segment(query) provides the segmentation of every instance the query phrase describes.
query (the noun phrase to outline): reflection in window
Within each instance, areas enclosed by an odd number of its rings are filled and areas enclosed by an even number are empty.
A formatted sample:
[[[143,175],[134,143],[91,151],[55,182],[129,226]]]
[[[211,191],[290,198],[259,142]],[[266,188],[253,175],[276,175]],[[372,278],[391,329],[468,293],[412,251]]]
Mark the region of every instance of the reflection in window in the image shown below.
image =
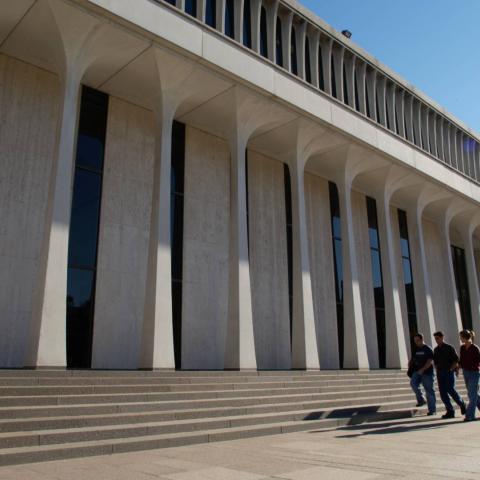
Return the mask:
[[[284,164],[284,181],[285,201],[286,223],[287,252],[288,266],[289,303],[290,323],[290,339],[292,340],[293,291],[293,255],[292,257],[293,239],[292,207],[291,192],[291,180],[289,168],[287,164]]]
[[[183,270],[183,228],[184,206],[185,150],[185,125],[178,122],[174,121],[172,131],[171,174],[171,267],[172,289],[172,317],[173,325],[174,345],[175,367],[181,369],[181,344],[182,322],[182,292]]]
[[[335,285],[337,324],[340,368],[343,368],[344,358],[344,326],[343,303],[344,296],[343,285],[343,263],[342,248],[341,223],[339,199],[337,186],[333,183],[329,181],[329,195],[330,201],[331,223],[332,238],[334,261]]]
[[[418,332],[418,326],[417,321],[414,288],[410,249],[409,242],[407,218],[406,212],[402,210],[398,210],[398,218],[400,237],[400,242],[404,283],[406,300],[409,331],[409,338],[412,351],[414,346],[413,339],[414,335]]]
[[[244,0],[243,23],[243,44],[248,48],[252,48],[252,43],[251,20],[251,0]]]
[[[260,53],[263,57],[268,58],[268,44],[267,21],[267,16],[266,12],[265,7],[261,6],[260,29]]]
[[[451,249],[457,292],[458,301],[460,310],[463,329],[472,329],[472,319],[470,301],[468,279],[466,265],[465,250],[461,248],[452,245]]]
[[[283,53],[282,32],[282,26],[280,17],[277,17],[276,30],[276,64],[281,67],[283,67]]]
[[[197,0],[185,0],[185,12],[194,17],[196,17],[197,13]]]
[[[233,39],[235,35],[234,22],[234,0],[226,0],[225,3],[225,35]]]
[[[370,246],[371,257],[372,277],[374,291],[375,311],[376,318],[379,364],[380,368],[386,368],[386,336],[385,313],[385,308],[382,271],[381,264],[381,257],[378,228],[376,203],[374,199],[366,197],[368,221]]]
[[[85,86],[82,91],[78,131],[70,225],[67,282],[67,316],[66,320],[67,366],[75,368],[90,368],[91,363],[97,254],[104,156],[108,106],[108,96]]]
[[[216,28],[216,0],[206,0],[205,21],[206,24],[213,28]]]

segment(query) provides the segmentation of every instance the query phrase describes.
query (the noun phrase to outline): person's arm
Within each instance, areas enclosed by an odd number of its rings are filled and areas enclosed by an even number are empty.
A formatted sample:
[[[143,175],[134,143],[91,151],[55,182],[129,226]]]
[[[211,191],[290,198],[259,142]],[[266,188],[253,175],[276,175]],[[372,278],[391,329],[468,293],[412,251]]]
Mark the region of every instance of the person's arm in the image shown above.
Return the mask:
[[[431,358],[427,360],[423,367],[418,370],[418,373],[421,375],[428,369],[432,366],[433,362],[433,358]]]
[[[459,358],[457,354],[455,349],[452,346],[451,351],[451,366],[450,370],[453,371],[458,371],[459,365]]]

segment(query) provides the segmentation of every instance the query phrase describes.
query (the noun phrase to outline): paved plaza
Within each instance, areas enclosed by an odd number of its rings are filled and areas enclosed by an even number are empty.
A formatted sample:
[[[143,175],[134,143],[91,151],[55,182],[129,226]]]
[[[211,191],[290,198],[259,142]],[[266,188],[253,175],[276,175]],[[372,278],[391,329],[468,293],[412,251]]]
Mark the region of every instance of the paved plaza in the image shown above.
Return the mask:
[[[82,480],[198,480],[305,480],[316,479],[325,480],[410,479],[414,480],[431,479],[480,479],[480,423],[464,425],[459,418],[449,422],[421,417],[412,419],[353,426],[332,430],[306,432],[152,451],[95,457],[0,468],[0,480],[45,480],[49,479]]]

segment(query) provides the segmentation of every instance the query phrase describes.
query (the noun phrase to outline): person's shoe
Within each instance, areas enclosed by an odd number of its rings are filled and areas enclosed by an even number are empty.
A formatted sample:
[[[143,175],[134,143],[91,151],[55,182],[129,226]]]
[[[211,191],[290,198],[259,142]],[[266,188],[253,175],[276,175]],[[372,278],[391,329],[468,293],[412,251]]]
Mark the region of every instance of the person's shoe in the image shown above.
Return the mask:
[[[477,420],[474,418],[467,418],[467,417],[462,421],[467,422],[471,422]]]
[[[424,399],[423,401],[417,402],[416,407],[420,407],[426,404],[426,402]]]
[[[460,405],[461,414],[463,415],[467,414],[466,413],[467,408],[465,403],[464,403]]]
[[[455,417],[455,413],[453,411],[449,411],[447,412],[443,415],[442,416],[441,418],[444,419],[450,419]]]
[[[436,411],[428,411],[427,414],[427,416],[431,416],[436,415]]]

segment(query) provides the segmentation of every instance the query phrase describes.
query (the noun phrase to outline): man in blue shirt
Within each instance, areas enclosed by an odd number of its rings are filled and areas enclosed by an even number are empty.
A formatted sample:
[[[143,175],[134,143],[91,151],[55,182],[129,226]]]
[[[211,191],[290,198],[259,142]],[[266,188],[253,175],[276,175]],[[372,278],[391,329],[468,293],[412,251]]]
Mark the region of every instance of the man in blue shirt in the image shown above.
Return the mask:
[[[434,376],[433,361],[434,355],[432,349],[424,342],[424,338],[421,333],[417,333],[414,337],[415,347],[409,365],[413,371],[410,383],[413,391],[416,395],[418,407],[422,406],[427,403],[429,416],[436,414],[436,398],[434,388]],[[427,400],[426,402],[419,385],[422,385],[425,391]]]

